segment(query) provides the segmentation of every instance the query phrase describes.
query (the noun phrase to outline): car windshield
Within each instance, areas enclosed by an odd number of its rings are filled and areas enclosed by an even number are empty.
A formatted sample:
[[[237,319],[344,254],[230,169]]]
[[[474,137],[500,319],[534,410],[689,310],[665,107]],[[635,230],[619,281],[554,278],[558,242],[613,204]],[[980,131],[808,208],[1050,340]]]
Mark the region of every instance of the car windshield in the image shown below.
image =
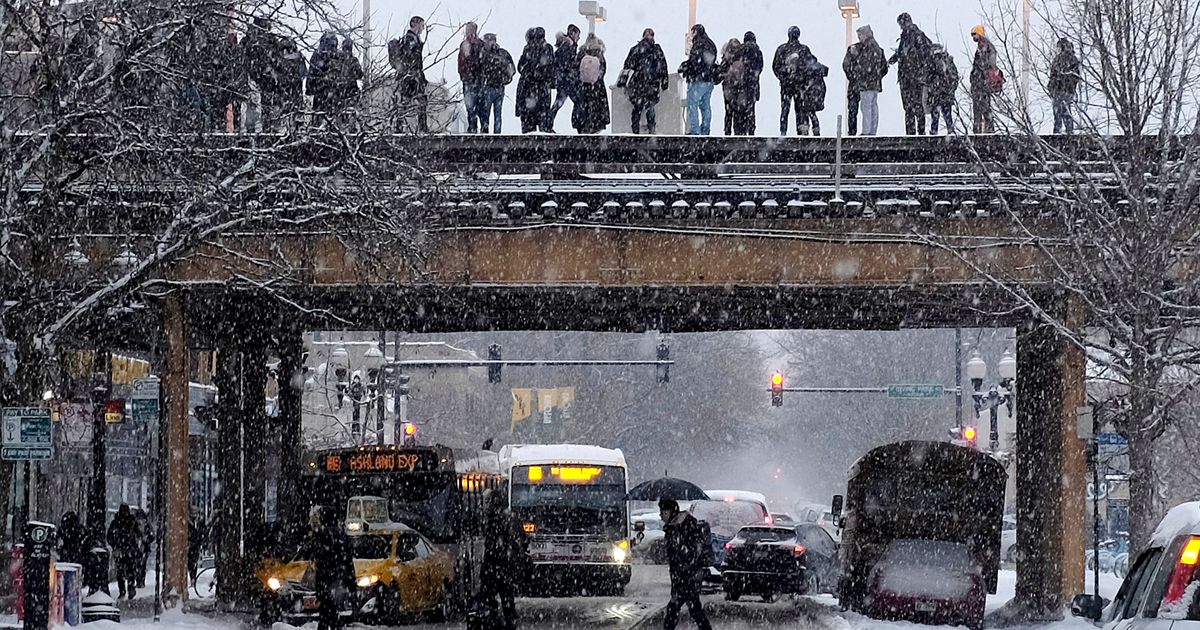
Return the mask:
[[[795,539],[795,533],[793,530],[784,528],[744,528],[738,533],[737,538],[741,539],[747,543],[761,543],[780,542]]]
[[[388,558],[391,550],[391,536],[364,535],[356,537],[352,539],[353,555],[355,559],[365,559],[369,560],[384,559]]]
[[[699,520],[707,522],[712,533],[719,536],[731,537],[745,525],[765,523],[768,514],[762,506],[756,503],[745,501],[696,501],[692,507],[692,515]]]

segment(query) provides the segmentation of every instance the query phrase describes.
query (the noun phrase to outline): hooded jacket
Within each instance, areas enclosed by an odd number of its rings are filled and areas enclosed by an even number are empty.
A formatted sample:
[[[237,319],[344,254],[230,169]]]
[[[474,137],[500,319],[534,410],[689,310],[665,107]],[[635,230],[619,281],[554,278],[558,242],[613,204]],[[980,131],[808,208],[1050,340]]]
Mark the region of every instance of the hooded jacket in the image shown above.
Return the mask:
[[[898,47],[890,62],[898,64],[898,80],[903,90],[920,88],[928,77],[932,54],[932,41],[914,24],[910,23],[903,27]]]
[[[560,37],[556,37],[556,48],[554,52],[554,62],[557,78],[555,88],[573,97],[577,89],[579,81],[577,59],[578,45],[569,35],[560,33]]]
[[[707,35],[705,29],[702,25],[696,25],[693,29],[693,35],[691,47],[688,57],[679,68],[679,72],[688,83],[713,83],[718,57],[716,45]]]
[[[887,75],[889,68],[885,53],[876,41],[869,26],[865,26],[858,29],[858,33],[868,35],[868,39],[856,43],[848,48],[842,66],[848,80],[850,91],[869,91],[882,92],[882,78]]]
[[[555,52],[552,46],[545,41],[545,30],[539,26],[526,32],[526,44],[518,64],[519,79],[516,96],[516,112],[518,116],[547,112],[550,107],[550,91],[556,79],[555,66]]]
[[[782,93],[787,96],[797,96],[804,87],[806,70],[816,59],[807,45],[800,43],[799,38],[799,33],[789,33],[789,40],[777,48],[774,57],[772,66],[773,72],[778,79],[780,83]]]
[[[1080,61],[1075,54],[1072,44],[1066,40],[1061,40],[1059,46],[1059,52],[1054,59],[1051,64],[1047,88],[1050,96],[1055,99],[1070,98],[1075,96],[1078,86],[1082,79]]]
[[[624,84],[628,98],[635,104],[656,104],[669,76],[669,69],[661,46],[650,39],[643,39],[630,49],[623,66]]]

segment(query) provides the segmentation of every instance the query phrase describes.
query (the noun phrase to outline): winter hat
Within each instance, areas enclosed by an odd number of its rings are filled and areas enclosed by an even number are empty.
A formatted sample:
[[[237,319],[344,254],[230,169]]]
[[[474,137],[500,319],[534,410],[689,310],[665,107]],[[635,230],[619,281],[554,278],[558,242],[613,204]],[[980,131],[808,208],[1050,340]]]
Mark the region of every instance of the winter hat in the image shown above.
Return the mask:
[[[660,511],[668,511],[673,513],[679,511],[679,505],[677,501],[673,499],[659,499],[658,506]]]
[[[743,41],[746,43],[756,42],[756,35],[751,31],[747,31],[744,35]]]
[[[874,39],[873,29],[870,25],[863,25],[857,29],[857,33]]]
[[[986,33],[984,25],[977,25],[969,32],[973,35],[977,35],[981,37],[986,37]]]
[[[898,24],[911,24],[912,20],[911,16],[906,12],[900,14],[897,19]]]
[[[788,31],[788,37],[792,40],[799,39],[801,32],[800,28],[797,26],[791,26]]]

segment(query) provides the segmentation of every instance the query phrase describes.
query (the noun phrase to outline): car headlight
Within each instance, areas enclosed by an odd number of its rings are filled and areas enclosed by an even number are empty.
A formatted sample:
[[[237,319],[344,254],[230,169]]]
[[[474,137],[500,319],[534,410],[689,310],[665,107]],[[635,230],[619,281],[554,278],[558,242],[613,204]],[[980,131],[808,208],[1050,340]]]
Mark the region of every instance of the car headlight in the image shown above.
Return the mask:
[[[278,591],[284,586],[284,582],[280,579],[276,577],[272,576],[267,579],[267,585],[270,590],[274,591]]]
[[[360,588],[368,588],[376,584],[379,580],[379,575],[366,575],[357,578],[356,585]]]
[[[617,563],[624,563],[628,555],[628,541],[622,540],[620,543],[613,545],[611,552],[612,559]]]

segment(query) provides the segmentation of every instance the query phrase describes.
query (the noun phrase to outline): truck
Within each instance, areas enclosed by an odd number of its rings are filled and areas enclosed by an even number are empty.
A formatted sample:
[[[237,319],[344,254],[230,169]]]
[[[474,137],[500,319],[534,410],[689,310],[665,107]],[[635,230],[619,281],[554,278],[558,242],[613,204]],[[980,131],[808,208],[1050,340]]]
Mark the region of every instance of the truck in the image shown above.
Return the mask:
[[[529,539],[527,573],[520,585],[521,592],[528,595],[558,594],[564,591],[581,592],[592,595],[621,595],[631,576],[629,560],[630,542],[625,458],[620,450],[588,445],[553,444],[549,445],[507,445],[500,449],[501,474],[508,481],[509,505]]]
[[[949,443],[914,440],[885,445],[871,450],[850,468],[846,496],[834,496],[833,511],[841,529],[839,597],[843,606],[873,617],[916,621],[961,623],[976,629],[982,625],[986,594],[997,592],[1006,473],[1002,464],[987,453]]]

